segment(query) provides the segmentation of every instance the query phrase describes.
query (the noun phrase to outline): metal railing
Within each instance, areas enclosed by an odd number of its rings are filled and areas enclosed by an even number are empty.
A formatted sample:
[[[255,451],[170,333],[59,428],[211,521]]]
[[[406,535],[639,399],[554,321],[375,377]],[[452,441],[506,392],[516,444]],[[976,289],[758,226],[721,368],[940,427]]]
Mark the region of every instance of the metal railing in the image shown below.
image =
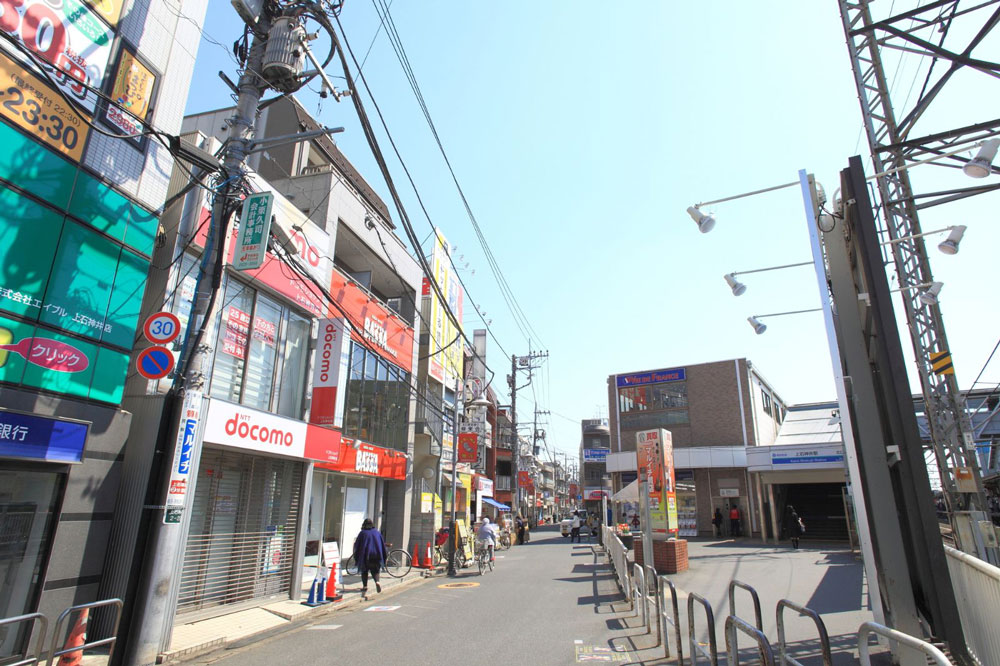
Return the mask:
[[[696,666],[699,653],[709,659],[710,666],[718,666],[717,644],[714,615],[710,603],[703,597],[695,593],[689,593],[687,610],[688,616],[689,646],[690,662],[692,666]],[[709,651],[707,652],[697,643],[695,632],[694,607],[696,601],[705,609],[709,639]]]
[[[785,608],[790,608],[798,613],[811,619],[816,625],[820,641],[821,653],[823,666],[833,666],[829,637],[826,627],[819,615],[813,610],[782,598],[776,605],[776,620],[779,648],[780,666],[786,666],[790,664],[794,666],[803,666],[800,662],[787,654],[783,612]]]
[[[735,605],[735,590],[737,587],[748,591],[751,595],[753,601],[756,626],[757,630],[763,632],[762,615],[761,606],[757,592],[752,586],[736,579],[734,579],[729,582],[728,592],[730,615],[738,617]]]
[[[997,611],[1000,607],[1000,568],[945,545],[948,566],[968,650],[975,660],[983,666],[1000,664],[1000,631],[997,627]]]
[[[63,655],[75,652],[83,652],[84,650],[109,644],[108,660],[112,656],[117,637],[123,604],[119,598],[106,600],[72,606],[63,611],[58,618],[53,629],[52,640],[48,662],[50,666],[57,664],[56,659]],[[82,645],[57,649],[64,621],[73,614],[109,606],[113,606],[115,610],[113,626],[110,637],[94,641],[85,640]]]
[[[858,641],[859,657],[861,666],[871,666],[871,661],[869,641],[869,636],[873,633],[894,641],[901,645],[922,653],[939,666],[953,666],[952,662],[937,648],[928,642],[896,630],[884,626],[874,622],[866,622],[859,626],[858,635]]]
[[[652,605],[652,613],[646,604],[647,634],[651,632],[653,623],[652,619],[655,615],[656,623],[656,633],[657,643],[654,645],[659,645],[661,626],[661,618],[659,612],[659,591],[657,581],[657,574],[653,566],[649,565],[643,565],[644,602]]]
[[[30,666],[38,663],[42,654],[44,648],[48,625],[48,619],[42,614],[37,612],[0,620],[0,627],[28,623],[28,637],[33,630],[34,623],[37,619],[41,623],[41,627],[35,645],[34,655],[30,656],[27,652],[22,653],[18,656],[19,660],[15,662],[5,663],[9,666]]]
[[[642,565],[633,563],[632,590],[632,605],[637,617],[641,617],[643,623],[646,627],[648,632],[649,627],[647,602],[648,594],[648,588],[646,587],[644,570]]]
[[[658,625],[661,629],[666,658],[670,658],[670,643],[667,628],[668,623],[674,627],[677,653],[677,666],[684,666],[683,655],[678,602],[676,589],[673,583],[666,576],[662,575],[657,577],[658,583]],[[666,603],[665,587],[669,587],[670,591],[673,616],[672,620],[667,614]]]
[[[755,640],[761,659],[762,666],[775,666],[774,654],[770,644],[763,631],[751,625],[744,620],[733,615],[728,615],[725,624],[727,659],[729,666],[739,666],[739,653],[737,629]]]
[[[606,526],[602,526],[603,534],[603,541],[605,549],[614,569],[619,587],[622,592],[631,603],[632,598],[631,593],[631,583],[628,572],[627,551],[624,545],[618,536],[614,533],[613,529]]]

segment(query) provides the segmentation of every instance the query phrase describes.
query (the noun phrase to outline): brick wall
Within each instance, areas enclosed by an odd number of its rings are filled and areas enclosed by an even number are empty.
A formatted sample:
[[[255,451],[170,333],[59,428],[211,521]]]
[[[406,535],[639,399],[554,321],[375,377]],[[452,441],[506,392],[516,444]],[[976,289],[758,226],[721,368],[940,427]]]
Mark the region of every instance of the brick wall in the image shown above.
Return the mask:
[[[686,571],[689,567],[687,540],[675,540],[673,541],[653,541],[654,568],[658,574],[671,574]],[[634,560],[636,564],[644,565],[642,540],[637,537],[634,541]]]

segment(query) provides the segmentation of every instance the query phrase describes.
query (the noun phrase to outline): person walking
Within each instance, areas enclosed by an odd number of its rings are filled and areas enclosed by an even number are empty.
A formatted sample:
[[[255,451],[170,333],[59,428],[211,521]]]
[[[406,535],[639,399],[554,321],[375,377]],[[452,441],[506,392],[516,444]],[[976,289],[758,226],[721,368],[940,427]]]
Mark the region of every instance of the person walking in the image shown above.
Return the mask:
[[[786,510],[786,531],[791,541],[793,549],[798,549],[799,545],[799,540],[804,531],[804,523],[795,510],[793,506],[789,505]]]
[[[715,535],[717,538],[722,536],[723,517],[722,514],[721,509],[717,507],[713,517],[712,522],[714,529]]]
[[[520,514],[516,518],[515,524],[516,532],[516,541],[517,545],[523,545],[525,542],[525,524],[524,520]]]
[[[353,553],[354,558],[362,577],[362,598],[367,600],[368,590],[368,578],[371,574],[377,592],[381,593],[382,589],[379,580],[379,574],[387,556],[387,552],[383,537],[379,531],[375,529],[374,522],[367,518],[363,521],[362,528],[354,542]]]
[[[731,536],[740,536],[741,528],[741,515],[737,503],[732,503],[729,513],[730,523],[730,530]]]
[[[573,515],[571,525],[571,543],[575,541],[575,542],[580,543],[581,520],[578,512],[574,512]]]

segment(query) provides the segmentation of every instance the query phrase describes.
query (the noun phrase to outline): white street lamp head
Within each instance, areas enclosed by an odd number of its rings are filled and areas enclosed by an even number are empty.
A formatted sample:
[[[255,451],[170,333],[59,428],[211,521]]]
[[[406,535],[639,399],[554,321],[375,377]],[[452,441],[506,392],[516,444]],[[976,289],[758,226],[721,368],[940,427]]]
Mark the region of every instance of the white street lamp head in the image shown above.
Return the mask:
[[[966,230],[966,225],[956,225],[952,229],[947,238],[938,245],[939,250],[943,253],[950,255],[954,255],[958,252],[960,243]]]
[[[943,286],[943,282],[932,282],[930,287],[920,293],[919,299],[923,304],[930,305],[934,305],[938,303],[938,297]]]
[[[759,335],[765,332],[767,327],[755,317],[751,316],[747,320],[754,330],[755,334]]]
[[[738,281],[732,273],[724,275],[724,277],[734,296],[739,296],[746,292],[746,285]]]
[[[985,178],[992,173],[991,165],[1000,147],[1000,139],[992,139],[985,141],[975,157],[966,164],[963,168],[963,172],[967,175],[974,178]]]
[[[697,224],[700,232],[703,233],[707,233],[713,229],[715,225],[715,218],[710,214],[702,213],[699,208],[695,206],[692,206],[687,208],[688,213]]]

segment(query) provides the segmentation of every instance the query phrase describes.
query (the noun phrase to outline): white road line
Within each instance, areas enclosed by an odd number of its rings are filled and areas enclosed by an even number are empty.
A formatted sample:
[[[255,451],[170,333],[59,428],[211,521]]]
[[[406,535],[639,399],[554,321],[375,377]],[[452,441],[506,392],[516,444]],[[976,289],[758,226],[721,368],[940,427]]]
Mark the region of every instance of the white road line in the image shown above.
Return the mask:
[[[343,625],[336,624],[338,625],[314,625],[307,627],[307,630],[334,630],[342,627]]]

